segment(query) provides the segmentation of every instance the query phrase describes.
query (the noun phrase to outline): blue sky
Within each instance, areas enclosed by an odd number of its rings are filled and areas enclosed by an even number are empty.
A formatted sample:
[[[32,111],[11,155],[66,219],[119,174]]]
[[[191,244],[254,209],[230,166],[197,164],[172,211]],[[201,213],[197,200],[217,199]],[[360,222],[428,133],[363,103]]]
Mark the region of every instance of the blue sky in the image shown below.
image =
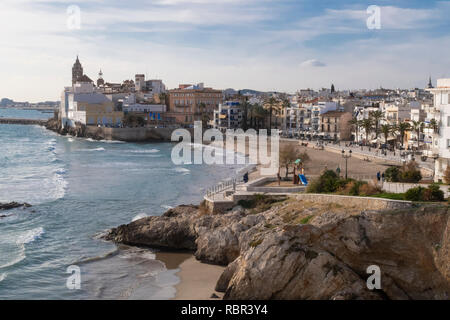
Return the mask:
[[[64,85],[70,85],[70,70],[77,53],[89,77],[95,79],[99,69],[103,70],[105,80],[113,82],[133,78],[135,73],[145,73],[150,78],[161,78],[170,89],[181,83],[205,82],[206,85],[221,89],[232,87],[294,92],[298,89],[328,87],[333,83],[339,89],[390,87],[423,87],[431,74],[433,79],[450,76],[450,1],[383,0],[379,1],[263,0],[156,0],[151,1],[65,0],[1,0],[0,5],[0,67],[3,75],[0,79],[0,96],[32,101],[57,99]],[[366,27],[367,9],[371,5],[380,6],[381,30],[371,30]],[[69,29],[67,8],[73,4],[80,8],[80,29]]]

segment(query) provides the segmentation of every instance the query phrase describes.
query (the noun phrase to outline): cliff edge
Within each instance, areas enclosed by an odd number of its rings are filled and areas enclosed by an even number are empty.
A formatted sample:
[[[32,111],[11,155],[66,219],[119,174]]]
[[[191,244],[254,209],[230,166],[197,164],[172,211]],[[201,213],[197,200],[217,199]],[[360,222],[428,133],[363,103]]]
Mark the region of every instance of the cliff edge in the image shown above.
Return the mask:
[[[106,239],[120,243],[161,248],[193,250],[200,261],[227,266],[217,283],[216,290],[225,292],[224,299],[450,299],[450,215],[445,205],[431,205],[410,209],[382,211],[367,211],[356,207],[300,201],[292,199],[277,200],[262,196],[257,200],[244,203],[223,215],[212,215],[205,212],[203,206],[183,205],[170,210],[160,217],[148,217],[111,230]],[[366,281],[370,275],[366,271],[370,265],[379,266],[381,271],[381,289],[372,291],[367,288]]]

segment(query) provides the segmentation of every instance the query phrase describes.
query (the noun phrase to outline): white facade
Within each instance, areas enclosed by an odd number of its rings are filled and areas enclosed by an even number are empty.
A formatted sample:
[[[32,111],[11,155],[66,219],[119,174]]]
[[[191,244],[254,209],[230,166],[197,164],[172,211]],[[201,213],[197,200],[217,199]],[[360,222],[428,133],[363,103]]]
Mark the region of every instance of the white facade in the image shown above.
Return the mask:
[[[226,102],[223,104],[219,104],[218,110],[214,110],[213,120],[213,124],[214,128],[221,130],[230,129],[236,129],[241,128],[243,119],[243,112],[240,106],[240,102]]]
[[[125,113],[131,112],[146,113],[151,113],[149,112],[156,113],[162,113],[166,112],[166,105],[158,104],[145,104],[134,103],[130,104],[124,104],[122,108]]]
[[[442,180],[444,171],[450,164],[450,79],[437,79],[437,87],[434,89],[427,89],[434,95],[434,107],[439,110],[440,118],[440,123],[438,143],[438,153],[439,157],[436,161],[435,166],[435,181]]]

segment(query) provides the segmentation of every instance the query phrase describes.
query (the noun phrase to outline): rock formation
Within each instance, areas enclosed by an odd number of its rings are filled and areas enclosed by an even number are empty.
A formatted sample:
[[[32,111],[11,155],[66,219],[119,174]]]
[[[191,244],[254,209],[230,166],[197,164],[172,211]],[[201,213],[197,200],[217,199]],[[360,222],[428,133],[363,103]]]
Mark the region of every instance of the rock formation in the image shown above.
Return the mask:
[[[11,202],[9,203],[3,203],[5,204],[0,203],[0,211],[4,210],[8,210],[21,207],[26,208],[31,207],[31,205],[27,203],[23,203]]]
[[[376,211],[365,211],[359,208],[292,200],[280,201],[262,209],[237,207],[225,214],[219,215],[206,214],[196,206],[180,206],[170,210],[160,217],[148,217],[111,230],[106,239],[131,245],[142,245],[161,248],[194,250],[196,258],[204,262],[213,263],[227,266],[217,283],[216,290],[225,292],[224,299],[450,299],[450,216],[446,206],[430,205],[406,210]],[[372,264],[381,268],[381,290],[370,291],[365,282],[370,275],[366,271]]]

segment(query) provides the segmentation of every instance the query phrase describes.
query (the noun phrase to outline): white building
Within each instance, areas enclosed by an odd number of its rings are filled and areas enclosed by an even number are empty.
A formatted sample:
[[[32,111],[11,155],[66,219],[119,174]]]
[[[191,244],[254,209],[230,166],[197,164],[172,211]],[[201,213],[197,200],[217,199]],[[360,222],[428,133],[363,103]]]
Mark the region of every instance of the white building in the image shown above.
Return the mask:
[[[432,89],[426,89],[434,95],[434,107],[439,110],[440,116],[440,123],[438,143],[438,152],[439,158],[436,159],[435,166],[435,181],[442,180],[444,172],[450,164],[450,79],[438,79],[436,88]]]
[[[219,105],[218,110],[214,110],[213,121],[213,127],[222,131],[229,129],[237,129],[242,127],[243,116],[243,112],[239,102],[229,101]]]
[[[91,80],[84,76],[83,76],[71,87],[66,87],[62,93],[60,111],[60,118],[62,127],[74,127],[77,122],[84,125],[97,125],[114,126],[120,124],[123,114],[114,110],[114,103],[103,94],[95,91],[94,86]]]

